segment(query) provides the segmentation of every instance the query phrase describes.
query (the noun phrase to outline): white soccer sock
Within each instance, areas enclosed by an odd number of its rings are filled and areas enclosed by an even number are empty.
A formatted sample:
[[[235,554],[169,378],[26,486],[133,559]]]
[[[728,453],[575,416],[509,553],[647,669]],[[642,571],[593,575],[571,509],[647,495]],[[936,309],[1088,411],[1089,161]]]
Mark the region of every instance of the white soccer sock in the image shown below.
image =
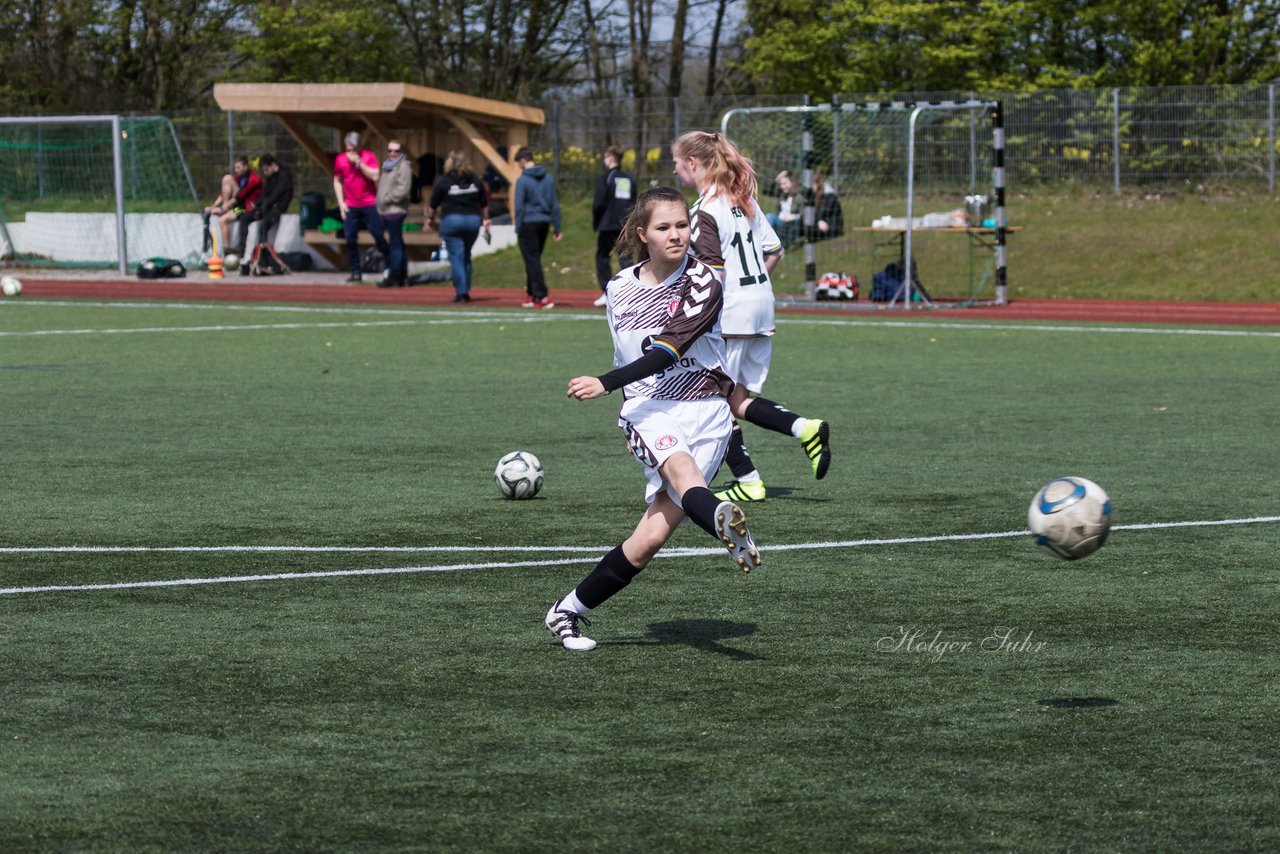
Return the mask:
[[[588,614],[592,609],[584,605],[577,597],[576,588],[572,590],[561,600],[559,610],[567,610],[582,615]]]
[[[808,422],[808,419],[801,418],[797,418],[792,426],[791,431],[794,438],[799,438],[801,437]]]
[[[756,469],[751,471],[751,472],[741,477],[737,478],[740,483],[752,483],[759,482],[763,479]]]

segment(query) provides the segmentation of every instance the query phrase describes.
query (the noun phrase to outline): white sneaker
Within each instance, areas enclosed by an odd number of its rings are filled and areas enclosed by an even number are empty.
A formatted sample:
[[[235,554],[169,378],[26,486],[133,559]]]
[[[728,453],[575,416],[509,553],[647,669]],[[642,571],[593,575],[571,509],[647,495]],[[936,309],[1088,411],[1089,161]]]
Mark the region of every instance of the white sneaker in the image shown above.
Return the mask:
[[[607,295],[603,293],[593,302],[593,306],[598,307],[602,307],[606,306],[607,302]]]
[[[745,513],[732,501],[722,501],[715,512],[716,528],[718,535],[727,548],[731,557],[744,572],[749,572],[760,565],[762,559],[746,525]]]
[[[582,636],[578,623],[590,625],[590,621],[585,616],[569,610],[559,610],[562,600],[555,603],[548,612],[545,619],[545,624],[549,631],[560,639],[564,648],[575,651],[587,651],[593,649],[596,645],[595,640]]]

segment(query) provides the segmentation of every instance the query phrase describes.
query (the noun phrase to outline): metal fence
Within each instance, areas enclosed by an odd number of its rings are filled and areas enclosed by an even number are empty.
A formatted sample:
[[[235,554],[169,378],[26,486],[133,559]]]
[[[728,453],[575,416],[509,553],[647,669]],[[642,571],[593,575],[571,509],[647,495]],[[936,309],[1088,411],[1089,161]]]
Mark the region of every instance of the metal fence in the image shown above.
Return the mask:
[[[1004,104],[1007,184],[1022,189],[1070,184],[1121,189],[1193,184],[1232,184],[1272,192],[1276,187],[1277,146],[1276,83],[1252,86],[1180,87],[1019,91],[961,91],[842,94],[838,102],[898,101],[997,100]],[[556,154],[561,181],[589,181],[599,168],[597,150],[612,141],[647,155],[637,170],[642,178],[651,173],[669,175],[671,165],[665,145],[678,133],[691,128],[718,129],[720,115],[731,108],[809,103],[804,97],[780,96],[743,99],[714,98],[650,99],[622,106],[586,100],[547,105],[549,122],[533,141],[543,150]],[[578,151],[588,152],[585,165]]]
[[[1276,190],[1277,141],[1276,84],[1240,86],[968,92],[846,93],[838,101],[930,101],[964,99],[1000,100],[1004,105],[1006,136],[1006,174],[1008,187],[1019,190],[1076,185],[1115,190],[1224,183],[1269,192]],[[565,190],[589,190],[598,174],[602,147],[614,143],[634,153],[634,170],[642,182],[671,179],[670,140],[687,129],[717,129],[722,115],[732,108],[808,104],[803,96],[714,97],[687,96],[678,98],[557,100],[543,104],[547,123],[531,135],[531,144]],[[201,195],[212,198],[234,154],[270,151],[294,165],[298,192],[329,192],[331,181],[273,116],[205,110],[168,113],[193,180]],[[318,127],[311,130],[323,148],[340,149],[335,132]]]

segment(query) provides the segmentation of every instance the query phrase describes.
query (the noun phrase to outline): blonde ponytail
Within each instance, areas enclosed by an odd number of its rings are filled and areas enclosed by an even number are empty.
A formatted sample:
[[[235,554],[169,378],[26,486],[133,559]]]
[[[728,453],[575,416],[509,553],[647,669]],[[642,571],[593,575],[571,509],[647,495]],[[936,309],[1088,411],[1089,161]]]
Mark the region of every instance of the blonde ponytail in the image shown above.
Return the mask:
[[[743,155],[731,140],[719,133],[698,131],[690,131],[678,137],[672,145],[673,155],[677,158],[692,157],[699,161],[706,171],[708,182],[728,198],[731,203],[750,216],[756,212],[757,177],[755,169],[749,158]]]

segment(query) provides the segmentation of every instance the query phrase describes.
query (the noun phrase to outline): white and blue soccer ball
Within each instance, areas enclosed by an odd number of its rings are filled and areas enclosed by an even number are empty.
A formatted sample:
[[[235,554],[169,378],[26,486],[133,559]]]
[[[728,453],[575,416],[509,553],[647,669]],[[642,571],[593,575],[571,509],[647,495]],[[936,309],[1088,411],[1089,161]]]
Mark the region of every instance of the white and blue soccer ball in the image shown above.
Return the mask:
[[[11,297],[19,296],[22,290],[22,286],[21,282],[17,277],[10,275],[5,275],[0,280],[0,291],[4,296]]]
[[[544,484],[544,470],[539,460],[534,454],[524,451],[516,451],[507,454],[500,459],[495,470],[495,483],[503,497],[509,499],[529,499],[538,494]]]
[[[1065,560],[1076,560],[1094,553],[1105,543],[1111,526],[1112,507],[1108,494],[1097,484],[1080,476],[1066,476],[1051,481],[1038,491],[1029,508],[1028,524],[1036,544],[1050,553]]]

